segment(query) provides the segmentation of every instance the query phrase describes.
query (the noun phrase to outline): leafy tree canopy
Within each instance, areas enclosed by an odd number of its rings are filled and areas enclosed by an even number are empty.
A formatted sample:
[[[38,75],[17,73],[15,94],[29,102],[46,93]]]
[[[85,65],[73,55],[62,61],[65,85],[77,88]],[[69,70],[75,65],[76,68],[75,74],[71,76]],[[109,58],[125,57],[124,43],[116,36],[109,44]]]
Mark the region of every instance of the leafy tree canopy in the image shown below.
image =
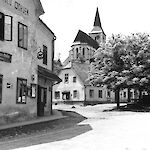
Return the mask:
[[[134,87],[143,88],[149,91],[150,87],[150,39],[148,34],[144,33],[136,33],[128,36],[118,35],[112,35],[108,40],[105,45],[101,45],[94,55],[94,59],[95,61],[91,63],[91,67],[89,75],[89,80],[91,84],[96,85],[107,85],[107,87],[116,90],[114,89],[119,88]]]

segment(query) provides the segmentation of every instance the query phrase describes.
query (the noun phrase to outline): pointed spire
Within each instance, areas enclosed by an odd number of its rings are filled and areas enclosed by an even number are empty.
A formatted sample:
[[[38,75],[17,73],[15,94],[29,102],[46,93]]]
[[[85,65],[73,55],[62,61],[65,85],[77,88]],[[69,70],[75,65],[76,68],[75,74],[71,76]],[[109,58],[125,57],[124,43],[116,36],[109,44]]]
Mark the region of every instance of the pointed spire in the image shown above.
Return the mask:
[[[94,26],[98,26],[101,27],[101,23],[99,14],[98,7],[97,8],[95,17]]]

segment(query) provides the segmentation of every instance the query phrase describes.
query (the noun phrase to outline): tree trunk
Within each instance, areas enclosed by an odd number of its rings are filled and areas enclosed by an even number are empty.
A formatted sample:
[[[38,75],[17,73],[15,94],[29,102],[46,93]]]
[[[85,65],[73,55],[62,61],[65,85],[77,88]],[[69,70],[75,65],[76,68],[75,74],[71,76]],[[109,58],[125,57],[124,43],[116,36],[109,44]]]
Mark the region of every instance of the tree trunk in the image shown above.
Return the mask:
[[[139,100],[143,99],[142,98],[142,90],[143,89],[139,88]]]
[[[115,91],[115,100],[117,104],[117,108],[121,107],[120,106],[120,95],[119,97],[120,93],[119,95],[120,89],[118,87]]]

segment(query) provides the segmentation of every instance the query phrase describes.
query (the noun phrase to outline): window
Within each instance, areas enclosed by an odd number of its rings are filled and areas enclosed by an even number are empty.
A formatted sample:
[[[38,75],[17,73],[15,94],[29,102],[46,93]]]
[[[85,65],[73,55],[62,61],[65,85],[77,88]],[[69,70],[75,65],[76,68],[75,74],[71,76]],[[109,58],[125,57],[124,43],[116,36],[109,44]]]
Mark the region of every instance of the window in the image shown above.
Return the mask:
[[[73,81],[75,84],[76,80],[76,77],[73,77]]]
[[[73,93],[73,98],[77,98],[77,90],[74,90]]]
[[[79,52],[77,47],[76,50],[76,57],[77,59],[79,55],[78,54]]]
[[[4,76],[0,75],[0,103],[2,103],[2,83],[3,77]]]
[[[27,80],[25,79],[17,78],[17,103],[20,104],[18,103],[25,104],[26,104],[27,94]]]
[[[103,91],[101,90],[99,90],[98,95],[99,98],[102,98],[103,97],[102,93],[103,95]]]
[[[5,15],[2,13],[0,13],[0,40],[3,41],[3,40],[12,41],[12,16]]]
[[[89,92],[89,96],[90,98],[94,98],[94,90],[91,90],[90,88]]]
[[[5,17],[5,40],[10,41],[12,41],[12,17],[7,15]]]
[[[111,95],[109,94],[111,94],[110,91],[107,91],[107,96],[109,99]]]
[[[123,93],[124,97],[125,99],[126,97],[126,92]]]
[[[85,48],[83,48],[82,51],[83,56],[85,56]]]
[[[55,99],[60,99],[60,92],[59,91],[55,91]]]
[[[44,44],[43,47],[43,64],[47,65],[47,48]]]
[[[18,23],[18,47],[20,47],[24,49],[27,49],[28,43],[28,27],[25,25],[21,23]]]
[[[65,74],[65,81],[63,82],[68,83],[69,81],[69,74]]]

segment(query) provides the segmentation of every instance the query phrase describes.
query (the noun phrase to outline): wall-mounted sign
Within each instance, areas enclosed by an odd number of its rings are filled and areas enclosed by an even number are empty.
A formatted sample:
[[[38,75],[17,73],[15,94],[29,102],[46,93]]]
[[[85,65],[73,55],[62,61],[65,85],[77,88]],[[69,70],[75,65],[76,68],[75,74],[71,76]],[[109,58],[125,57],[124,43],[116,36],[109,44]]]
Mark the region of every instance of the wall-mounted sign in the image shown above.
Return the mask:
[[[12,7],[16,10],[24,14],[25,15],[29,15],[29,10],[25,7],[16,1],[10,0],[3,0],[6,4]]]
[[[7,88],[12,88],[12,84],[11,83],[7,83]]]
[[[37,54],[37,58],[39,59],[43,59],[43,52],[41,51],[40,50]]]
[[[0,52],[0,61],[2,61],[6,62],[11,63],[12,55],[4,52]]]

